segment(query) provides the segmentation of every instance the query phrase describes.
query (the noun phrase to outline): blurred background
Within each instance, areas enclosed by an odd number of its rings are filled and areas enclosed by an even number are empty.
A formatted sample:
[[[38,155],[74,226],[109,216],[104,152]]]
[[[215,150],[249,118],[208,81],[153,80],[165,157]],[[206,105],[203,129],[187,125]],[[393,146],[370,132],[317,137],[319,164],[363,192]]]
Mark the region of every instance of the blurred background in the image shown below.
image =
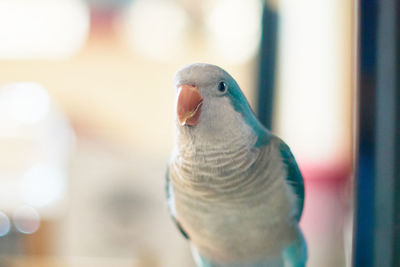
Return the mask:
[[[296,157],[305,178],[306,200],[301,225],[309,245],[309,266],[347,266],[350,260],[352,227],[352,109],[354,25],[352,0],[309,0],[301,1],[279,0],[204,0],[0,0],[0,266],[159,266],[184,267],[194,266],[187,243],[170,220],[165,201],[164,172],[173,142],[174,90],[172,80],[175,71],[183,65],[194,62],[206,62],[222,66],[238,81],[253,108],[268,126],[288,143]]]

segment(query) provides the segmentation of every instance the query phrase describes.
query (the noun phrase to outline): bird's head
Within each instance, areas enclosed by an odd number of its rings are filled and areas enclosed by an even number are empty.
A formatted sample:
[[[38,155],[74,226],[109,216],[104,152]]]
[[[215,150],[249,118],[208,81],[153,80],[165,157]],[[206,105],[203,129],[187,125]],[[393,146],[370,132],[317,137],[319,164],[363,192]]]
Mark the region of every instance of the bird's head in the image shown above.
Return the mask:
[[[251,134],[257,135],[260,129],[265,131],[254,115],[247,101],[240,88],[232,76],[218,66],[202,63],[195,63],[184,67],[176,73],[174,81],[177,94],[176,101],[176,123],[178,132],[199,138],[205,138],[208,142],[217,141],[240,135],[245,136]]]

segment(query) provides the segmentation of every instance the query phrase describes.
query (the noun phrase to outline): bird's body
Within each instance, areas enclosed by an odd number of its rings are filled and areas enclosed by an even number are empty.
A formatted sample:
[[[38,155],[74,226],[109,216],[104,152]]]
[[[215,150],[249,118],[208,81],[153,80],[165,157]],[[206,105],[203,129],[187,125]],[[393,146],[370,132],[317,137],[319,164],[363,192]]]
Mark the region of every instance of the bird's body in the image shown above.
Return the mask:
[[[176,76],[176,84],[180,91],[177,102],[177,126],[176,145],[171,157],[167,174],[167,188],[168,202],[171,214],[180,229],[190,240],[198,266],[284,266],[304,266],[307,257],[306,248],[298,223],[302,211],[304,191],[301,175],[290,151],[285,143],[262,126],[254,116],[247,102],[233,78],[223,70],[215,66],[206,64],[194,64],[181,69]],[[187,84],[193,87],[181,88]]]

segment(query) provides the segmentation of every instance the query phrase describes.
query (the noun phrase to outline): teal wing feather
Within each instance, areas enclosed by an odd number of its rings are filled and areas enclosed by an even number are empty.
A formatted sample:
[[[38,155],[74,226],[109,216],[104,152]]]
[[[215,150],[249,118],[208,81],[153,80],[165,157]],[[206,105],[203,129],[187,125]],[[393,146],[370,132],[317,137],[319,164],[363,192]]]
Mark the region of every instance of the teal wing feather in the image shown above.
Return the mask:
[[[305,194],[304,183],[303,178],[297,163],[290,149],[287,144],[281,141],[279,147],[280,153],[284,164],[287,168],[287,175],[286,179],[288,184],[290,185],[294,192],[297,197],[297,221],[299,221],[301,217],[303,209],[304,203]]]
[[[303,235],[300,229],[299,230],[299,238],[293,243],[287,246],[282,252],[282,256],[285,263],[284,267],[285,266],[300,267],[305,267],[308,258],[307,245]]]
[[[167,168],[166,175],[165,174],[166,180],[165,189],[169,212],[171,216],[172,219],[176,225],[178,229],[185,238],[189,240],[190,239],[189,236],[184,230],[178,221],[176,217],[176,214],[172,211],[176,208],[171,206],[175,204],[172,203],[174,203],[173,198],[173,186],[170,180],[169,175],[169,168]]]

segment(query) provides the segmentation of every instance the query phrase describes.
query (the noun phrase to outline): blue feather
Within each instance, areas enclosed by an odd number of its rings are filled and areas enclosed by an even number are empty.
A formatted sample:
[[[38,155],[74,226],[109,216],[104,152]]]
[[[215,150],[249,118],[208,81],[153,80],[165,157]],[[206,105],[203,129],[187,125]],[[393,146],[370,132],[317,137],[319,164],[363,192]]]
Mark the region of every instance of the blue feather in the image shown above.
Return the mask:
[[[289,147],[281,140],[279,147],[283,162],[287,169],[287,175],[286,180],[289,185],[293,190],[297,198],[297,221],[300,221],[303,209],[305,196],[304,183],[301,172],[291,151]]]
[[[245,121],[251,128],[257,137],[256,147],[260,147],[268,144],[270,139],[271,133],[259,122],[238,85],[233,78],[230,79],[228,92],[230,99],[234,108],[237,112],[241,113]],[[298,199],[297,204],[298,204],[297,211],[297,221],[299,221],[302,213],[304,202],[304,184],[302,176],[296,161],[289,148],[282,140],[279,148],[284,164],[287,169],[287,175],[286,179],[288,184],[290,185]]]
[[[268,131],[259,121],[256,117],[249,104],[246,98],[233,78],[232,78],[229,84],[228,94],[234,108],[237,112],[241,113],[247,124],[252,128],[254,132],[257,137],[256,147],[259,147],[268,143],[269,139]]]
[[[305,267],[308,256],[306,242],[300,230],[299,233],[300,235],[298,240],[292,244],[286,247],[282,252],[282,256],[284,260],[285,264],[285,266],[296,267]]]

